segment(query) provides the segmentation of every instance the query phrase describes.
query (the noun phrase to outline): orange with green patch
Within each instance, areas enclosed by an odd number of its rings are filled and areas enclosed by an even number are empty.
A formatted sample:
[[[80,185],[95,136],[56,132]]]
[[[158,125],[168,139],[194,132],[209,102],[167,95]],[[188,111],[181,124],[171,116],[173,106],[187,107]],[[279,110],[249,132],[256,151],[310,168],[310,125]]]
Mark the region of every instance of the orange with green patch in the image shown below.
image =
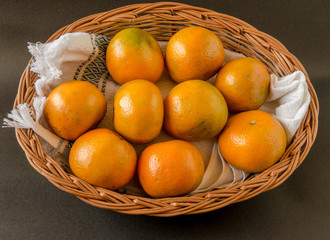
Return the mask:
[[[114,36],[107,47],[106,58],[106,63],[108,70],[115,81],[120,84],[123,84],[136,79],[143,79],[153,82],[159,81],[164,68],[164,59],[160,47],[155,39],[150,34],[143,30],[138,28],[128,28],[121,31]]]
[[[226,103],[222,95],[219,90],[209,83],[201,80],[191,80],[180,83],[171,90],[165,99],[164,104],[165,114],[164,125],[167,132],[174,137],[189,141],[197,141],[202,140],[216,136],[222,129],[225,125],[228,117],[228,111]]]

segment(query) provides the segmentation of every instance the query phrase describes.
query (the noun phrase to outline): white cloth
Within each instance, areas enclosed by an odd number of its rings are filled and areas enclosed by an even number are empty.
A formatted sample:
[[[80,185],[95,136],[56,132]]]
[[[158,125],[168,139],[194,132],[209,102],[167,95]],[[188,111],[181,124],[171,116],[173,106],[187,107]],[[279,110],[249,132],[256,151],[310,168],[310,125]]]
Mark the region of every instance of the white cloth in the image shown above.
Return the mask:
[[[63,82],[74,80],[85,80],[90,82],[97,86],[105,96],[107,101],[107,114],[99,126],[113,129],[113,101],[114,95],[120,86],[112,80],[106,68],[105,61],[106,48],[109,41],[105,36],[85,33],[69,33],[52,42],[45,44],[29,44],[29,50],[36,60],[31,65],[31,70],[37,73],[39,77],[35,84],[37,95],[35,102],[41,97],[47,97],[51,90]],[[296,72],[280,79],[271,73],[271,87],[270,94],[267,101],[260,109],[272,114],[280,120],[286,131],[289,142],[292,138],[308,108],[310,99],[305,77],[301,72]],[[194,192],[204,192],[216,188],[226,187],[236,182],[243,181],[248,174],[229,165],[222,157],[219,151],[216,138],[212,138],[204,141],[192,142],[200,151],[205,163],[206,168],[203,180],[200,185]],[[156,84],[160,89],[164,99],[168,93],[176,84],[169,77],[165,69],[161,78]],[[145,147],[156,142],[165,141],[174,139],[163,130],[158,138],[148,144],[139,145],[133,144],[139,156]],[[134,194],[142,194],[135,179],[121,191],[127,191]],[[245,56],[228,50],[225,50],[225,62],[238,58]],[[167,42],[159,42],[164,54],[166,48]],[[48,153],[52,152],[52,147],[46,148],[44,152]],[[207,81],[214,85],[215,76]],[[47,142],[47,136],[42,136]],[[7,118],[7,124],[8,126],[10,122]],[[42,108],[37,111],[42,112]]]
[[[310,93],[309,93],[305,75],[301,71],[297,71],[293,73],[284,77],[280,78],[273,74],[271,74],[270,94],[265,102],[260,109],[261,110],[269,113],[276,117],[281,123],[286,131],[287,137],[287,142],[290,143],[307,111],[310,103]]]
[[[38,73],[39,78],[34,85],[38,96],[42,97],[44,96],[48,96],[51,90],[62,83],[73,80],[73,77],[80,64],[86,62],[93,52],[93,47],[91,39],[93,35],[91,35],[84,33],[72,33],[63,35],[58,39],[52,42],[46,44],[38,43],[34,44],[30,42],[28,46],[29,51],[35,58],[31,65],[31,71]]]

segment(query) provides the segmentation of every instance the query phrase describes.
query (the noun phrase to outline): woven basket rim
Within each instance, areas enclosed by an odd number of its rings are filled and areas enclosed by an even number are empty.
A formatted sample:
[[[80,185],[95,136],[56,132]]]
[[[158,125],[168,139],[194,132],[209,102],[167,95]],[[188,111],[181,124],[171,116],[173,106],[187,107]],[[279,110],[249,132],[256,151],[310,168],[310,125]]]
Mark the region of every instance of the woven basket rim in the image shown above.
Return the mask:
[[[281,160],[270,168],[241,183],[237,183],[225,189],[220,189],[188,196],[157,199],[124,194],[90,185],[77,177],[66,172],[49,156],[44,153],[39,137],[30,129],[15,129],[17,139],[32,167],[46,178],[54,185],[62,190],[74,195],[90,205],[128,214],[140,214],[158,216],[173,216],[185,214],[193,214],[212,211],[234,203],[246,200],[266,191],[273,189],[285,181],[304,160],[315,140],[317,134],[319,106],[317,96],[306,71],[297,58],[290,53],[278,40],[262,32],[245,22],[234,17],[207,9],[174,2],[159,2],[128,5],[104,12],[91,15],[78,20],[60,29],[49,38],[47,42],[53,41],[65,33],[84,31],[108,34],[109,29],[114,33],[121,27],[127,25],[136,25],[142,28],[146,26],[151,33],[156,32],[158,39],[168,38],[172,35],[163,31],[157,21],[163,20],[175,29],[179,28],[179,23],[199,25],[216,30],[224,44],[234,49],[235,45],[239,46],[237,51],[249,51],[258,57],[263,56],[274,61],[268,61],[270,70],[277,71],[278,75],[287,74],[296,70],[300,70],[305,74],[311,96],[311,102],[308,110],[297,132],[293,141],[288,147]],[[33,99],[36,95],[33,84],[37,78],[36,74],[30,71],[31,58],[21,77],[14,106],[26,102],[31,108]],[[218,29],[225,31],[220,33]]]

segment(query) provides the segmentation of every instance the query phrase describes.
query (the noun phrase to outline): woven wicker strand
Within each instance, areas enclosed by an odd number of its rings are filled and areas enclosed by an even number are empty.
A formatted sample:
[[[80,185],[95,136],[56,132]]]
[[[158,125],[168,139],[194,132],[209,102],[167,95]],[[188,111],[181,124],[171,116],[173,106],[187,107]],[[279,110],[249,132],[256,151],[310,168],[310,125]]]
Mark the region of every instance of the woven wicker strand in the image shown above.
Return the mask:
[[[57,187],[68,193],[73,194],[83,201],[93,206],[128,214],[140,214],[158,216],[173,216],[185,214],[194,214],[212,211],[226,206],[230,204],[246,200],[278,186],[286,180],[302,162],[306,157],[316,137],[318,125],[318,117],[319,107],[316,93],[304,68],[301,64],[279,41],[236,18],[206,9],[177,3],[160,2],[158,3],[129,5],[124,7],[86,17],[60,29],[49,38],[47,42],[53,41],[65,33],[74,32],[90,32],[112,36],[121,30],[128,27],[140,27],[152,34],[158,40],[168,40],[177,31],[188,26],[203,26],[215,32],[227,48],[258,59],[268,67],[269,71],[281,76],[289,74],[297,70],[303,71],[307,78],[308,87],[311,95],[311,102],[308,110],[292,142],[279,162],[261,173],[253,175],[243,182],[235,184],[229,187],[189,196],[158,199],[129,195],[90,185],[84,181],[64,171],[52,158],[45,154],[38,136],[32,130],[16,129],[17,139],[32,167]],[[34,84],[38,76],[30,70],[31,59],[22,75],[14,105],[26,102],[32,107],[33,99],[36,95]]]

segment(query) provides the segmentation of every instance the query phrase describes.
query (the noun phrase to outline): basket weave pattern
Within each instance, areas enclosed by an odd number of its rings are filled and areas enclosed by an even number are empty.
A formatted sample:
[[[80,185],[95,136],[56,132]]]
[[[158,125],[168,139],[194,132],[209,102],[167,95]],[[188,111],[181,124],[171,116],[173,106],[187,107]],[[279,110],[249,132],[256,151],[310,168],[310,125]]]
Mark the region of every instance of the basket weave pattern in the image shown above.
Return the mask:
[[[159,216],[172,216],[186,214],[193,214],[212,211],[233,203],[243,201],[276,187],[285,181],[302,162],[308,153],[315,139],[318,126],[318,113],[319,109],[317,96],[303,66],[279,41],[236,18],[205,9],[177,3],[160,3],[131,5],[86,17],[60,29],[49,38],[47,42],[53,41],[65,33],[74,32],[89,32],[111,36],[123,29],[129,27],[140,27],[152,34],[157,40],[169,40],[172,35],[182,28],[189,26],[202,26],[214,31],[222,41],[225,48],[233,50],[258,59],[268,67],[269,71],[279,76],[283,76],[298,70],[303,71],[307,78],[311,101],[309,108],[292,142],[279,162],[261,173],[250,177],[242,183],[238,183],[226,188],[189,196],[156,199],[123,194],[91,185],[73,175],[66,172],[49,156],[45,154],[38,136],[30,129],[16,129],[16,136],[30,163],[35,169],[57,187],[76,196],[90,205],[129,214],[141,214]],[[30,70],[31,59],[21,77],[17,96],[15,101],[14,108],[18,104],[26,102],[32,108],[33,99],[36,95],[34,84],[38,76]]]

